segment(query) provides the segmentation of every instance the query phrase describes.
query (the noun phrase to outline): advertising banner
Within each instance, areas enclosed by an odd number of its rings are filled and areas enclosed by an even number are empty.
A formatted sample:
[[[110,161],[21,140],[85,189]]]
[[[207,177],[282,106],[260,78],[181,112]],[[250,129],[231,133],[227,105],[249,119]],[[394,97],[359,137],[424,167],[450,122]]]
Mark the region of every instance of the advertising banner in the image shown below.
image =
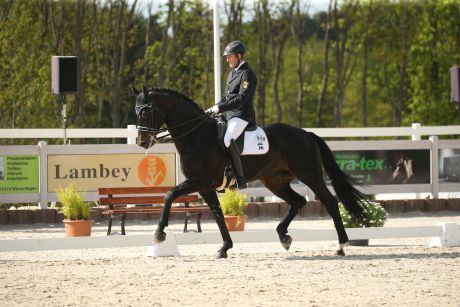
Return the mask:
[[[405,184],[421,184],[430,183],[430,150],[360,150],[358,151],[334,151],[333,154],[340,169],[353,178],[357,183],[365,185]],[[329,184],[331,181],[327,179]]]
[[[455,183],[460,182],[460,149],[441,149],[439,152],[439,176],[440,182],[453,182]]]
[[[31,155],[16,155],[14,156],[0,156],[0,194],[30,193],[39,193],[39,157]]]
[[[98,188],[107,187],[128,187],[161,186],[172,186],[176,185],[176,174],[175,153],[167,153],[163,154],[98,154],[86,155],[82,154],[78,155],[48,155],[48,192],[55,192],[58,188],[63,188],[74,182],[75,186],[85,191],[97,191]]]

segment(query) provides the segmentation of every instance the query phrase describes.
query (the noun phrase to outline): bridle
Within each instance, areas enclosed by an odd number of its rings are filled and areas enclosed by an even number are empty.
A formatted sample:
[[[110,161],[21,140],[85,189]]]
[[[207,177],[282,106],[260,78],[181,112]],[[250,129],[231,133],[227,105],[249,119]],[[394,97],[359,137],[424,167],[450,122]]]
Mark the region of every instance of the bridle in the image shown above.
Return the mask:
[[[135,106],[135,110],[138,117],[145,108],[148,108],[151,113],[151,127],[142,126],[138,125],[136,127],[139,131],[143,132],[147,132],[151,140],[149,146],[150,148],[155,143],[160,143],[160,140],[169,136],[174,140],[172,141],[179,139],[188,135],[200,127],[208,118],[213,118],[210,114],[206,113],[179,124],[169,128],[172,130],[186,125],[194,122],[200,119],[202,119],[198,124],[188,131],[178,136],[172,137],[169,132],[167,128],[163,127],[154,128],[154,114],[157,113],[161,117],[166,118],[163,112],[154,106],[152,102],[150,102],[139,106]],[[167,131],[167,133],[160,136],[158,135]]]

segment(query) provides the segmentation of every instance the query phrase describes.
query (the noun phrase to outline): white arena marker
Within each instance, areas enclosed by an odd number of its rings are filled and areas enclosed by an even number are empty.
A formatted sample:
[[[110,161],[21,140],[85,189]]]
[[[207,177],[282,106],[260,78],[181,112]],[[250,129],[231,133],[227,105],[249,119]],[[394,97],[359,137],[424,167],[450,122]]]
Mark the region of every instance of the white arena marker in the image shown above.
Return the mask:
[[[451,223],[441,222],[443,223],[438,223],[435,225],[442,227],[442,232],[440,236],[438,237],[432,237],[430,244],[430,247],[445,247],[460,246],[460,226],[455,223]]]
[[[175,236],[173,233],[170,233],[166,236],[166,240],[160,243],[155,243],[147,248],[146,256],[151,257],[165,257],[180,256],[180,253],[176,243]]]

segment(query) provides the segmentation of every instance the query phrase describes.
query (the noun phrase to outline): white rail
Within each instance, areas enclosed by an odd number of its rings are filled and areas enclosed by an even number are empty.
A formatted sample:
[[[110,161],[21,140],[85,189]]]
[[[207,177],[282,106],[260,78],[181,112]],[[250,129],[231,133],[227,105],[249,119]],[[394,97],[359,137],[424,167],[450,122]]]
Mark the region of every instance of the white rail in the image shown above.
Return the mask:
[[[356,128],[303,128],[322,137],[333,138],[356,137],[411,137],[412,140],[420,140],[422,136],[443,135],[460,135],[460,125],[446,126],[422,126],[418,123],[413,123],[411,127],[378,127]],[[67,138],[126,138],[128,144],[136,144],[137,130],[135,125],[128,125],[127,128],[105,128],[93,129],[67,128]],[[63,129],[58,128],[54,129],[0,129],[0,139],[22,139],[26,138],[31,139],[42,139],[63,138],[64,134]]]
[[[67,238],[0,240],[0,252],[23,251],[62,250],[69,249],[108,248],[152,246],[152,235],[128,235],[126,236],[102,236]],[[453,223],[440,223],[435,226],[395,227],[349,228],[347,234],[351,240],[360,239],[416,238],[432,237],[431,246],[460,246],[460,225]],[[206,231],[201,233],[177,233],[169,232],[167,240],[159,245],[167,244],[182,245],[215,244],[222,244],[221,234],[216,231]],[[231,234],[234,243],[261,243],[280,242],[276,230],[252,230],[254,231],[235,232]],[[289,233],[294,241],[316,241],[337,240],[337,233],[335,229],[305,229],[301,230],[290,230]]]
[[[80,128],[70,128],[66,129],[67,138],[126,138],[128,144],[136,144],[137,130],[135,125],[128,125],[127,128],[86,128],[88,129]],[[64,129],[0,129],[0,138],[19,139],[43,139],[64,138]]]

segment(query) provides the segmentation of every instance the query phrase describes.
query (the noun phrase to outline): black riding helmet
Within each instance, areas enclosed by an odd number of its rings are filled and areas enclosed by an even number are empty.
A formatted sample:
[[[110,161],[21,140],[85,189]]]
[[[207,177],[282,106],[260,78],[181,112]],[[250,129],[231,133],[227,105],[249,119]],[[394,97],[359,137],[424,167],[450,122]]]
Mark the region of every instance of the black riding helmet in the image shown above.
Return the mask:
[[[226,56],[230,54],[244,54],[246,51],[246,49],[243,43],[243,42],[236,40],[237,41],[233,41],[226,46],[224,50],[223,56]]]

